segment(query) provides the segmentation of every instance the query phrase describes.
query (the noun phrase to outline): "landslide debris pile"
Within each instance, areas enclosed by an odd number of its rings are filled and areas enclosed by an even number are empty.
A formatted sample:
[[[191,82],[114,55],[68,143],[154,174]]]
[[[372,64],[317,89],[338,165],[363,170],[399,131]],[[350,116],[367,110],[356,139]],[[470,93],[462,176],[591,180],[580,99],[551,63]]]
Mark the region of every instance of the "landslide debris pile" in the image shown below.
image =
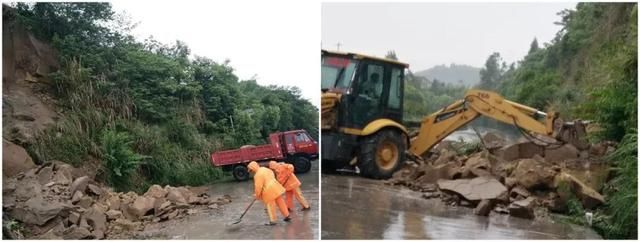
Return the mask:
[[[455,142],[443,141],[436,148],[433,156],[420,164],[408,164],[385,182],[390,185],[402,185],[423,193],[424,198],[439,198],[448,205],[473,207],[475,214],[487,216],[492,212],[506,214],[516,217],[534,219],[540,210],[547,210],[560,213],[567,212],[567,203],[573,199],[578,200],[585,209],[592,209],[604,203],[605,199],[598,191],[606,181],[609,173],[607,164],[601,158],[615,149],[613,142],[604,142],[597,144],[580,145],[580,149],[571,144],[553,147],[543,147],[532,142],[523,140],[506,146],[506,141],[496,133],[487,133],[482,137],[487,149],[468,155],[459,155],[454,151]]]
[[[11,178],[3,178],[3,229],[9,227],[8,223],[20,222],[25,234],[8,231],[16,239],[28,238],[35,239],[129,239],[148,224],[177,218],[196,213],[200,210],[215,209],[232,201],[228,195],[216,199],[208,198],[205,187],[177,187],[153,185],[142,195],[131,192],[113,192],[110,188],[102,186],[87,176],[78,175],[80,171],[65,163],[54,161],[22,172]]]

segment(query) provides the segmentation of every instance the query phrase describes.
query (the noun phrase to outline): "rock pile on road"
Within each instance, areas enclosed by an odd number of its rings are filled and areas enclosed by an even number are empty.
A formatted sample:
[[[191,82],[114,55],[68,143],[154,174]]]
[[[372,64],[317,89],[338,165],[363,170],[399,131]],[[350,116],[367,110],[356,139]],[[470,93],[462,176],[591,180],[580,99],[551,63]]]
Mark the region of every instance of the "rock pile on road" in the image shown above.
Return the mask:
[[[222,205],[232,202],[228,195],[216,199],[208,198],[205,187],[177,187],[153,185],[142,195],[132,192],[113,192],[110,188],[103,186],[86,176],[75,177],[76,172],[71,165],[60,162],[51,162],[20,173],[13,177],[3,179],[3,220],[13,220],[21,222],[28,232],[25,237],[35,239],[108,239],[120,238],[127,239],[137,231],[142,230],[146,224],[174,219],[206,209],[217,209]]]
[[[385,183],[392,185],[402,185],[423,193],[424,198],[439,198],[448,205],[473,207],[476,214],[486,216],[492,211],[518,217],[531,219],[535,218],[535,209],[544,208],[554,212],[567,212],[567,200],[574,199],[580,201],[585,209],[592,209],[604,203],[605,199],[598,191],[606,180],[608,173],[608,165],[602,161],[602,156],[613,151],[615,143],[607,142],[590,145],[581,145],[581,150],[570,144],[553,147],[543,147],[529,141],[523,141],[508,145],[498,134],[488,133],[483,138],[486,149],[469,155],[459,155],[450,148],[453,144],[443,140],[435,149],[435,154],[420,164],[408,164]]]

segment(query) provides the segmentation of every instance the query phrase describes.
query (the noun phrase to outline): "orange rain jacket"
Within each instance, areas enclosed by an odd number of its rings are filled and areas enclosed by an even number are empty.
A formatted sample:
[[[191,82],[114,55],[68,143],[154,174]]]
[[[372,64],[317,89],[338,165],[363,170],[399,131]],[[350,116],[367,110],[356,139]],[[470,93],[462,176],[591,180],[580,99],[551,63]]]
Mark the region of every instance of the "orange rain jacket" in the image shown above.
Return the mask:
[[[280,162],[280,164],[274,161],[269,162],[269,168],[275,171],[276,177],[279,183],[283,185],[286,191],[290,191],[295,189],[301,185],[301,183],[294,173],[294,166],[290,164]]]
[[[273,201],[284,193],[285,193],[285,190],[281,184],[275,179],[273,171],[265,167],[260,167],[256,162],[251,162],[248,166],[249,170],[255,172],[254,178],[254,182],[255,196],[256,198],[266,202]]]

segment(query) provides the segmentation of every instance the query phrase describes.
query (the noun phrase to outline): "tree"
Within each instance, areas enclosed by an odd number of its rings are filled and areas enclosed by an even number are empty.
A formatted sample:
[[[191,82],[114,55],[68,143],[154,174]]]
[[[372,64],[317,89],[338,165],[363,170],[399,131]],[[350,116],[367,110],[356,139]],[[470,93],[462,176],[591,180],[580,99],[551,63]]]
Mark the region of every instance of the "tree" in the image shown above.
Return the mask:
[[[531,54],[539,50],[539,46],[538,43],[537,38],[534,38],[534,39],[530,45],[530,50],[529,48],[528,54]]]
[[[385,58],[393,60],[398,60],[397,56],[394,50],[390,50],[390,52],[389,50],[385,56]]]
[[[485,63],[485,65],[480,71],[480,83],[478,84],[478,88],[494,90],[498,85],[500,80],[503,73],[503,68],[501,68],[501,61],[504,67],[507,65],[503,62],[499,53],[496,52],[489,56],[489,57]]]

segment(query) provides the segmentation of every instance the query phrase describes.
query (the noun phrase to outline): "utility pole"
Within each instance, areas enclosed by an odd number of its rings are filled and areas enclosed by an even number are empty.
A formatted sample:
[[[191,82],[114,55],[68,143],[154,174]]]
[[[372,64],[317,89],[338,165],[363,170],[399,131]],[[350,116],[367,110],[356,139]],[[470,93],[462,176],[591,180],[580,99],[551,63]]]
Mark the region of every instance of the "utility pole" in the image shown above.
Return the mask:
[[[340,46],[342,45],[339,41],[336,45],[337,47],[337,51],[340,51]]]

